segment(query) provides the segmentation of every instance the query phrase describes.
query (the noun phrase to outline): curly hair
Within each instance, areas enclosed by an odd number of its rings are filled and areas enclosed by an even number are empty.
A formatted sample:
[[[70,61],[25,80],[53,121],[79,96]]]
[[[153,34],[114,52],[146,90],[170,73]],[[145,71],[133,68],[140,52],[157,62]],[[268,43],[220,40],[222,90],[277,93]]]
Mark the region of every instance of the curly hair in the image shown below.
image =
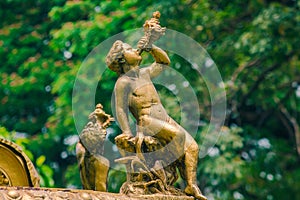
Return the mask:
[[[125,60],[123,54],[123,42],[119,40],[118,40],[116,41],[115,41],[109,52],[106,57],[106,63],[109,69],[113,71],[119,73],[117,74],[122,74],[123,69],[122,66],[125,62]]]

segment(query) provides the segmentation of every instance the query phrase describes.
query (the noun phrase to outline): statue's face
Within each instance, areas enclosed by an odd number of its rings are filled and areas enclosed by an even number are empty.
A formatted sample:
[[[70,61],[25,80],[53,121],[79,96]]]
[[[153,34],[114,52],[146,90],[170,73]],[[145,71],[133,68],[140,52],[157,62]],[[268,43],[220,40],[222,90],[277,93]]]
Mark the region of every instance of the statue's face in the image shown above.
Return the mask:
[[[134,49],[129,45],[125,43],[124,42],[123,47],[124,52],[123,53],[125,61],[126,59],[127,64],[131,65],[135,65],[136,66],[142,59],[142,58],[139,54],[137,49]]]

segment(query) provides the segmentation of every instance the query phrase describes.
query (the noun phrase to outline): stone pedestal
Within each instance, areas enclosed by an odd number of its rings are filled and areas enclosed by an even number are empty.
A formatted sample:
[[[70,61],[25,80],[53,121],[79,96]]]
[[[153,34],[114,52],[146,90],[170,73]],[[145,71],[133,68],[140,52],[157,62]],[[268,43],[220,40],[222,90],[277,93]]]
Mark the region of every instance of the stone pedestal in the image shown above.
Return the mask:
[[[183,196],[161,195],[160,194],[150,195],[142,195],[128,196],[120,194],[114,193],[101,192],[89,190],[79,190],[56,188],[50,188],[28,187],[0,187],[0,199],[3,200],[193,200],[193,197]]]

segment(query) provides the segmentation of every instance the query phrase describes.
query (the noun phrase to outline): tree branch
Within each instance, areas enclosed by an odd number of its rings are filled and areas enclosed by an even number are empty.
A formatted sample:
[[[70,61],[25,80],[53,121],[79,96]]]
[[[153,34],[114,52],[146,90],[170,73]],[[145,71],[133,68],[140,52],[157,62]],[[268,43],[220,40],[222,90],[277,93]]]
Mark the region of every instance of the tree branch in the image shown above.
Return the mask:
[[[242,107],[245,103],[246,101],[251,95],[258,87],[260,84],[265,78],[267,74],[279,67],[281,66],[278,64],[276,64],[268,68],[263,71],[255,82],[252,86],[247,94],[243,96],[243,97],[239,106],[240,107]]]
[[[295,118],[289,114],[288,110],[281,104],[282,105],[279,105],[280,110],[281,112],[289,122],[289,123],[292,127],[295,137],[296,145],[298,156],[300,156],[300,129],[298,124]]]
[[[258,59],[256,59],[248,63],[239,65],[239,66],[234,72],[230,81],[234,83],[241,72],[245,69],[249,67],[251,67],[255,65],[260,63],[260,60]]]
[[[263,82],[268,73],[269,73],[280,67],[281,67],[280,63],[277,63],[272,66],[264,70],[260,75],[252,86],[247,94],[243,96],[242,100],[239,102],[241,102],[239,106],[239,107],[243,107],[241,106],[245,105],[246,100],[251,96],[253,92],[257,89],[261,82]],[[291,60],[292,54],[291,52],[290,54],[286,56],[287,61],[285,62],[289,62],[290,58]]]
[[[290,114],[286,108],[283,104],[283,103],[288,97],[292,92],[293,91],[292,89],[294,88],[291,88],[284,98],[281,100],[280,100],[277,98],[273,98],[274,100],[278,105],[280,111],[283,116],[279,116],[281,120],[287,129],[290,135],[292,136],[294,135],[295,137],[296,149],[299,157],[300,155],[300,129],[299,124],[298,124],[296,119],[292,116]],[[283,117],[284,115],[284,119]]]

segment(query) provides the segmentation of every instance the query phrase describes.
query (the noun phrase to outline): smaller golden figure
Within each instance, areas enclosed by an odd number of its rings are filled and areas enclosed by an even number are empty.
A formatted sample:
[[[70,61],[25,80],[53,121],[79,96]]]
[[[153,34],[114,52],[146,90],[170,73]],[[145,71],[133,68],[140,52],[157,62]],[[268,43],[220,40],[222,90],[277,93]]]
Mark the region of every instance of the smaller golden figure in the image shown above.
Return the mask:
[[[97,104],[95,109],[89,116],[89,121],[80,134],[80,139],[76,146],[76,153],[79,167],[80,171],[80,175],[84,190],[85,189],[89,189],[99,191],[107,191],[107,176],[110,164],[109,165],[109,160],[103,157],[104,151],[104,142],[107,134],[106,129],[114,119],[110,115],[105,113],[101,104]]]

